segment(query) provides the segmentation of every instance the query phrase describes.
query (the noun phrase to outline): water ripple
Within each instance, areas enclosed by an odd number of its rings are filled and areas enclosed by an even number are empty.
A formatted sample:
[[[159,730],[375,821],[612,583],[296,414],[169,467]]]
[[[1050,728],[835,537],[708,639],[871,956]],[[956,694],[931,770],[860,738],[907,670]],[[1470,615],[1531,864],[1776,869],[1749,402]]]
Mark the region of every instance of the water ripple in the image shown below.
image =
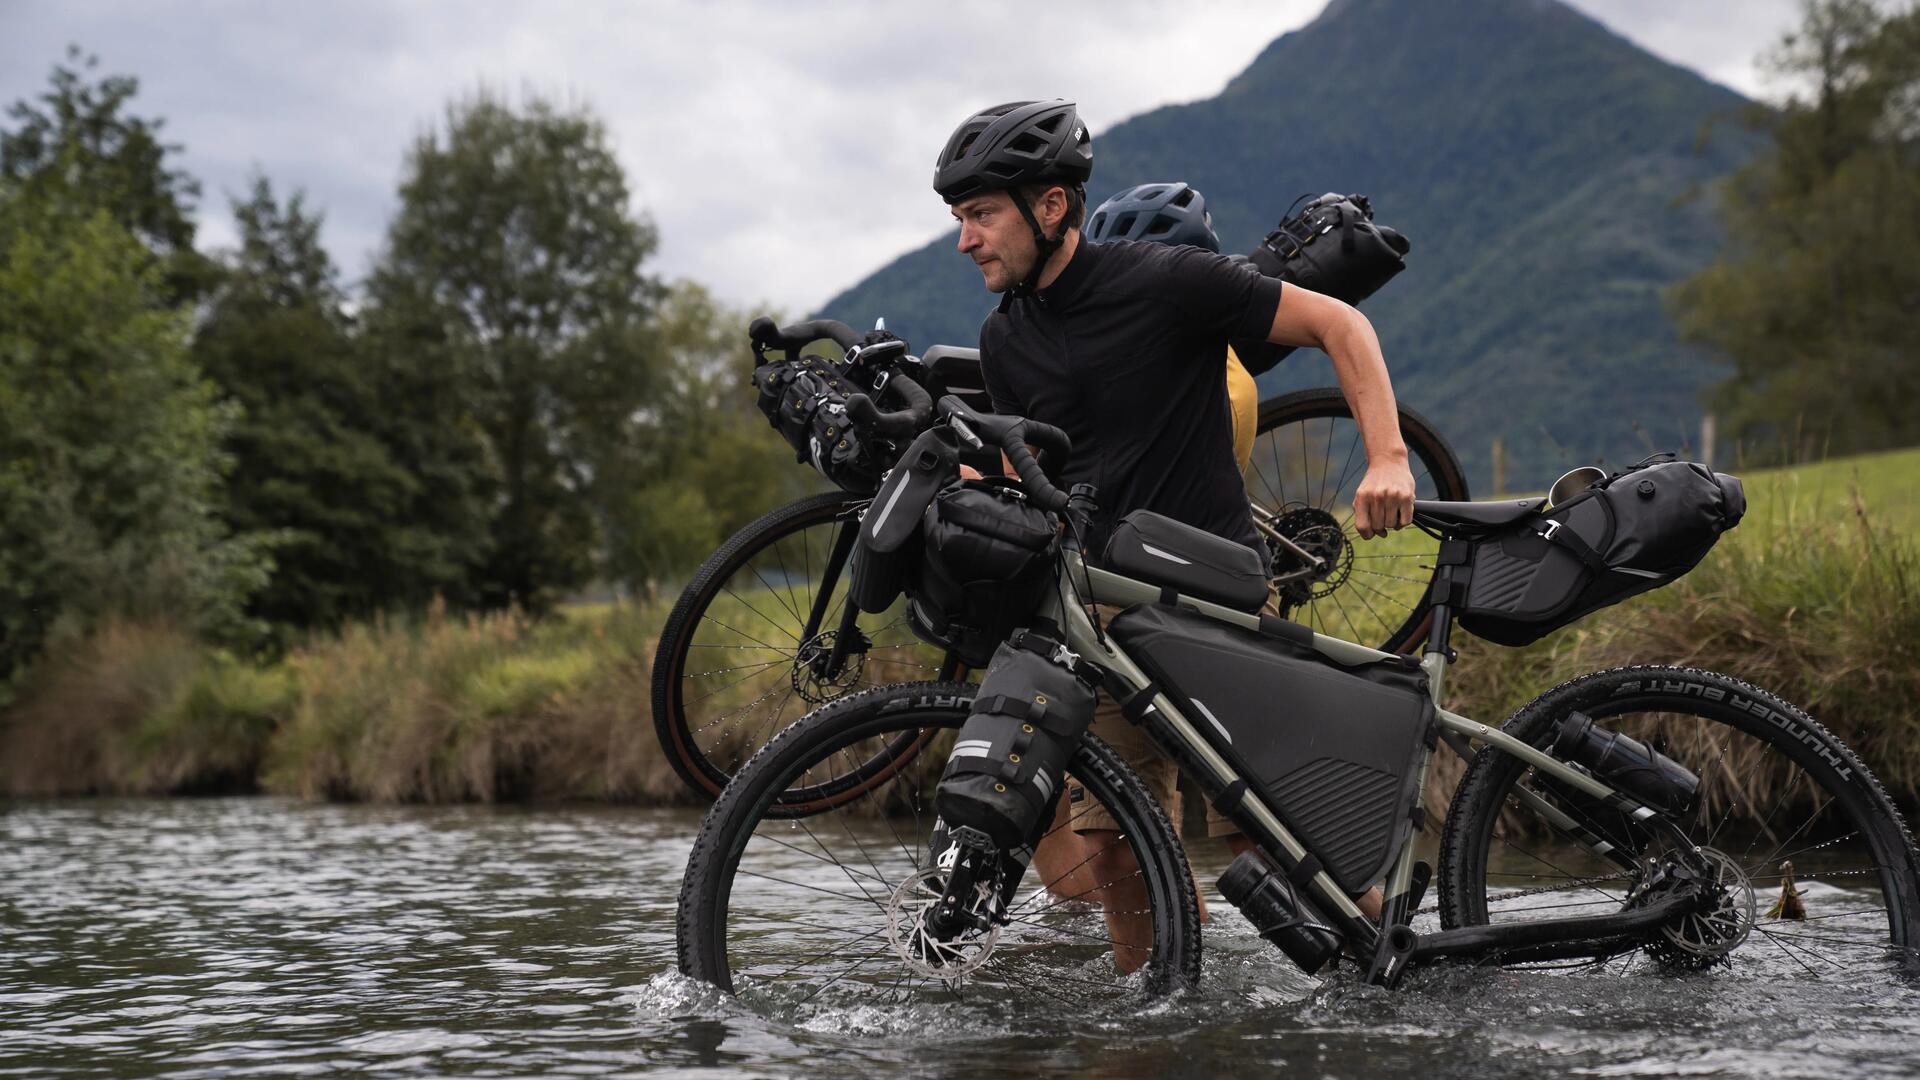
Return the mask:
[[[328,807],[269,799],[17,803],[0,806],[0,1076],[528,1075],[532,1074],[975,1075],[983,1072],[1153,1077],[1291,1070],[1317,1075],[1418,1076],[1910,1076],[1920,1073],[1920,991],[1870,972],[1851,982],[1776,984],[1759,974],[1601,976],[1454,970],[1419,971],[1399,993],[1301,975],[1215,898],[1203,988],[1121,1015],[1067,1016],[1008,1002],[822,1010],[791,1023],[760,1016],[673,971],[673,902],[697,815],[674,810]],[[1196,873],[1218,874],[1216,853],[1200,851]]]

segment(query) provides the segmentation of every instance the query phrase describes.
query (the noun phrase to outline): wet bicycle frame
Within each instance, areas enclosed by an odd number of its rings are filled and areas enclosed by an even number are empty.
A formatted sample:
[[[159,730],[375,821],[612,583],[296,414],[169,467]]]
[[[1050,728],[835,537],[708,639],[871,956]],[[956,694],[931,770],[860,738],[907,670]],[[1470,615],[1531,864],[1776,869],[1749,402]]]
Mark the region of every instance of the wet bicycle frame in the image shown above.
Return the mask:
[[[1415,859],[1416,828],[1407,834],[1386,878],[1380,920],[1372,922],[1322,868],[1304,882],[1313,900],[1368,968],[1369,981],[1392,986],[1412,964],[1443,958],[1515,962],[1615,955],[1643,943],[1658,927],[1690,912],[1698,902],[1695,890],[1685,889],[1619,913],[1494,926],[1471,926],[1417,934],[1406,925],[1431,872]],[[1261,785],[1227,760],[1163,691],[1141,717],[1142,728],[1264,852],[1290,874],[1314,855],[1257,793]],[[1445,603],[1434,604],[1433,625],[1421,663],[1435,704],[1439,739],[1465,760],[1474,758],[1476,741],[1521,759],[1557,781],[1677,840],[1673,853],[1684,862],[1700,859],[1695,845],[1663,815],[1633,797],[1499,729],[1440,707],[1446,674],[1454,653],[1447,647],[1453,614]],[[1083,603],[1123,606],[1164,600],[1164,587],[1087,565],[1071,546],[1061,553],[1058,586],[1037,613],[1061,628],[1068,650],[1142,688],[1153,681],[1115,640],[1098,636]],[[1599,837],[1536,792],[1520,786],[1519,797],[1550,824],[1597,857],[1632,870],[1637,860]],[[1347,666],[1399,658],[1392,654],[1302,628],[1317,652]],[[1210,619],[1256,632],[1261,617],[1182,594],[1173,601]],[[1427,744],[1417,758],[1415,792],[1423,791],[1436,746]],[[1077,595],[1079,604],[1063,607],[1059,597]]]

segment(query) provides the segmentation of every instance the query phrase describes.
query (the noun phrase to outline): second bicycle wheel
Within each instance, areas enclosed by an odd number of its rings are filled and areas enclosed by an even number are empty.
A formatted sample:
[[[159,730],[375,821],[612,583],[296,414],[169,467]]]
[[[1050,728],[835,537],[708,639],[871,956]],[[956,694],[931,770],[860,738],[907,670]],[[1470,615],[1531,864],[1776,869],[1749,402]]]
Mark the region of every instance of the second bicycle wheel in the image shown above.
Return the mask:
[[[698,797],[718,796],[738,768],[776,733],[816,707],[872,686],[940,677],[947,666],[942,651],[915,638],[901,608],[879,615],[859,613],[845,642],[840,640],[847,611],[848,558],[859,511],[867,499],[850,493],[829,492],[803,498],[764,515],[731,537],[692,577],[666,621],[654,660],[652,705],[656,730],[671,765]],[[856,768],[844,776],[817,779],[787,796],[802,804],[857,791],[871,776]],[[901,751],[913,737],[903,733]]]
[[[1367,470],[1367,453],[1349,406],[1337,388],[1317,388],[1293,392],[1261,403],[1257,438],[1244,482],[1260,529],[1275,553],[1272,570],[1282,615],[1322,633],[1393,652],[1412,652],[1424,641],[1429,621],[1425,596],[1439,541],[1411,526],[1370,542],[1360,538],[1352,523],[1352,499]],[[1464,501],[1470,498],[1464,471],[1449,445],[1423,416],[1402,405],[1400,424],[1418,499]],[[1298,551],[1276,541],[1276,533]]]

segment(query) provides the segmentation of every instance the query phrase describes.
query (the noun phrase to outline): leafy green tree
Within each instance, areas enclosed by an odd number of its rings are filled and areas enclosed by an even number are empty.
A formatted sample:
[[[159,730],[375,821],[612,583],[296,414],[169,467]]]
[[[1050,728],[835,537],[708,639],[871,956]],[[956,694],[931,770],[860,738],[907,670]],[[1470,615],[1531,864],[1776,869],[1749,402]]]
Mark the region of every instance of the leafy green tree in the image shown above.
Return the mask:
[[[215,638],[242,639],[255,629],[242,617],[247,596],[264,581],[266,566],[253,539],[231,537],[216,513],[224,461],[219,444],[233,417],[188,358],[188,315],[158,301],[164,285],[149,251],[104,211],[62,203],[57,192],[32,192],[0,181],[0,680],[14,674],[61,625],[83,628],[107,612],[186,618]]]
[[[1684,336],[1714,347],[1731,364],[1732,374],[1710,392],[1731,434],[1751,444],[1797,454],[1855,452],[1920,442],[1920,260],[1913,256],[1920,247],[1920,9],[1891,15],[1865,0],[1821,0],[1806,5],[1803,23],[1770,58],[1775,70],[1809,90],[1792,95],[1781,110],[1755,112],[1754,121],[1772,133],[1772,149],[1732,177],[1723,202],[1728,248],[1713,264],[1674,288],[1671,299]]]
[[[472,576],[472,593],[481,604],[539,607],[595,574],[601,516],[638,463],[645,439],[639,415],[647,401],[655,361],[647,322],[658,288],[640,269],[657,242],[652,226],[629,213],[627,184],[601,124],[586,108],[562,108],[536,97],[517,108],[484,90],[449,107],[444,130],[423,135],[407,156],[399,209],[368,291],[369,305],[408,341],[432,346],[433,361],[457,376],[497,471],[485,561]],[[410,357],[388,353],[403,368]]]
[[[44,206],[56,201],[103,210],[165,263],[167,300],[192,299],[209,285],[212,266],[194,250],[193,203],[200,191],[197,181],[170,163],[180,145],[161,141],[162,119],[128,116],[128,106],[138,90],[138,79],[118,74],[91,81],[100,61],[70,46],[66,65],[55,66],[50,88],[35,101],[16,101],[6,115],[18,125],[0,133],[0,175],[15,182],[22,194]]]
[[[609,574],[643,591],[691,570],[732,533],[767,510],[826,484],[812,469],[794,464],[792,453],[757,410],[745,329],[751,313],[721,304],[697,283],[680,281],[669,289],[654,324],[666,367],[644,416],[648,434],[644,466],[615,504],[609,523]]]
[[[454,539],[435,544],[430,529],[409,518],[426,496],[421,479],[398,464],[385,439],[398,435],[383,403],[380,373],[353,336],[336,268],[320,242],[321,215],[308,211],[299,192],[283,204],[261,176],[246,200],[233,202],[241,244],[222,260],[221,277],[194,345],[195,360],[242,411],[225,444],[235,464],[226,484],[225,515],[236,531],[273,536],[275,567],[271,582],[254,597],[251,612],[281,631],[328,628],[387,608],[422,605],[434,590],[458,586],[466,568],[443,551]]]

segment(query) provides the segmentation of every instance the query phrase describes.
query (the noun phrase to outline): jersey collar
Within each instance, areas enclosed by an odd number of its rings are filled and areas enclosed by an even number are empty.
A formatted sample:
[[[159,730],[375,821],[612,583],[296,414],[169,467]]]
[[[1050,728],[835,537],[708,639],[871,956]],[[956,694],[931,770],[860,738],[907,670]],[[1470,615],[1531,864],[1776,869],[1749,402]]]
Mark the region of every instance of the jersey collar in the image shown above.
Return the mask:
[[[1050,285],[1033,293],[1042,302],[1050,306],[1068,303],[1079,294],[1100,257],[1096,250],[1097,245],[1091,244],[1083,233],[1074,252],[1066,266]]]

